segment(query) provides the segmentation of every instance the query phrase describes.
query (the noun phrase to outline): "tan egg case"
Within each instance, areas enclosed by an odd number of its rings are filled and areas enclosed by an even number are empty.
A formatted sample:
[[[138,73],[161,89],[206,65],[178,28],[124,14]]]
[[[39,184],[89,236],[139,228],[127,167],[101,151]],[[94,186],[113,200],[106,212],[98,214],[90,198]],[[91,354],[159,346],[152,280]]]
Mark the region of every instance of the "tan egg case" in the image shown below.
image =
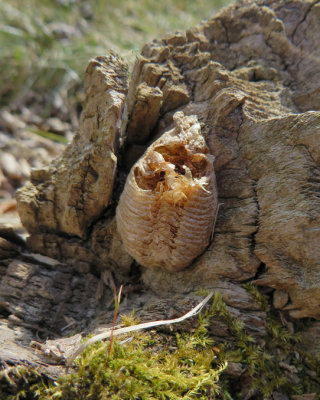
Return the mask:
[[[161,136],[158,140],[151,144],[144,154],[133,166],[129,174],[117,208],[116,216],[118,229],[127,251],[142,266],[154,268],[163,268],[169,271],[176,271],[181,270],[191,264],[195,257],[202,253],[208,245],[212,236],[218,207],[218,201],[215,174],[213,164],[214,157],[210,154],[201,132],[200,124],[195,116],[184,116],[182,112],[177,112],[174,117],[175,127]]]

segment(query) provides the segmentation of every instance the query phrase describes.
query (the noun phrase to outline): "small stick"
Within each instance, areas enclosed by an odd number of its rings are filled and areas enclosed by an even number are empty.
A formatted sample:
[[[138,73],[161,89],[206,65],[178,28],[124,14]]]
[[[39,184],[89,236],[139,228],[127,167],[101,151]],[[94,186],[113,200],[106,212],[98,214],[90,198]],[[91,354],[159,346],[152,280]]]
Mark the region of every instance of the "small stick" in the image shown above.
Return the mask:
[[[153,321],[127,327],[116,329],[117,330],[112,329],[97,335],[89,339],[84,343],[80,345],[78,349],[69,356],[66,360],[66,365],[71,366],[75,358],[79,355],[90,345],[98,341],[122,334],[141,330],[159,326],[174,324],[181,322],[185,320],[198,314],[206,303],[210,300],[214,293],[215,292],[211,292],[195,307],[190,311],[186,314],[178,318],[174,319]]]
[[[107,363],[108,363],[111,353],[112,346],[113,342],[114,333],[116,321],[120,304],[122,289],[123,289],[123,285],[121,285],[119,291],[118,295],[117,297],[116,288],[114,288],[114,293],[115,309],[112,326],[110,337],[109,347],[107,359]]]

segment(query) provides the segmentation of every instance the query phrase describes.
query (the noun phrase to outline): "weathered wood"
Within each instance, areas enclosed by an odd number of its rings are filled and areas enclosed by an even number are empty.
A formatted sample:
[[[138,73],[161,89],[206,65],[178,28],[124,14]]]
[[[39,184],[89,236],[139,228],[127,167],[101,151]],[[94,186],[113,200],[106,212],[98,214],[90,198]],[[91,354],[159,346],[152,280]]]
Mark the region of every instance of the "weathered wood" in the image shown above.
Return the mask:
[[[266,316],[241,284],[250,281],[268,289],[266,297],[274,307],[293,317],[307,317],[320,318],[320,197],[320,55],[319,2],[311,1],[241,1],[223,10],[211,19],[194,28],[145,45],[136,63],[128,87],[126,68],[121,60],[114,56],[98,58],[90,62],[86,75],[86,99],[78,133],[62,155],[49,166],[32,171],[30,182],[16,194],[21,220],[30,234],[24,256],[17,256],[15,246],[8,243],[8,239],[0,241],[0,254],[3,259],[1,272],[0,305],[11,321],[33,328],[62,335],[67,333],[69,328],[80,330],[109,321],[112,302],[112,279],[117,283],[126,283],[130,291],[121,310],[136,309],[142,320],[173,318],[186,312],[195,301],[194,291],[200,287],[219,290],[234,316],[243,320],[246,328],[256,339],[266,335]],[[212,243],[186,270],[173,273],[164,270],[140,267],[125,251],[114,220],[115,209],[127,175],[133,163],[153,141],[172,128],[174,115],[177,111],[196,116],[201,123],[210,151],[214,156],[220,207]],[[229,332],[224,322],[218,319],[211,331],[218,338],[228,338]],[[140,275],[140,290],[135,291],[131,278],[138,271]],[[29,255],[32,251],[55,259],[54,263]],[[318,325],[314,325],[308,332],[318,332]]]
[[[0,306],[15,317],[15,322],[40,331],[62,335],[78,330],[82,330],[97,314],[99,307],[106,303],[110,297],[111,289],[104,290],[104,286],[99,285],[99,279],[90,273],[82,273],[47,257],[25,254],[22,259],[13,259],[9,264],[5,275],[0,283]]]
[[[111,200],[114,176],[116,168],[119,143],[119,131],[127,86],[127,70],[126,65],[114,57],[98,57],[90,62],[87,68],[85,92],[86,97],[79,130],[70,146],[48,167],[31,170],[31,181],[22,192],[18,192],[19,211],[22,222],[30,233],[47,232],[55,232],[83,238],[87,238],[93,222],[105,212]]]

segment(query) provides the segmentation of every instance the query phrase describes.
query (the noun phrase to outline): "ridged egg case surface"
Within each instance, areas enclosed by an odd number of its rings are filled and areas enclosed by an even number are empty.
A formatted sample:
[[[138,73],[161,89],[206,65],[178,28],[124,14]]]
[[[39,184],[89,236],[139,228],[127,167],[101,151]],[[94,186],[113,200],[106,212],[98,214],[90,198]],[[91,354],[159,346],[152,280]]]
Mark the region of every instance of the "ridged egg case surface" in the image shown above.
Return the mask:
[[[129,174],[116,211],[117,226],[127,252],[140,264],[145,267],[160,268],[170,271],[178,271],[190,265],[194,259],[204,251],[211,239],[215,223],[218,206],[217,192],[213,161],[201,132],[200,124],[195,116],[185,116],[180,112],[174,115],[175,128],[165,133],[149,147],[142,157],[135,163]]]

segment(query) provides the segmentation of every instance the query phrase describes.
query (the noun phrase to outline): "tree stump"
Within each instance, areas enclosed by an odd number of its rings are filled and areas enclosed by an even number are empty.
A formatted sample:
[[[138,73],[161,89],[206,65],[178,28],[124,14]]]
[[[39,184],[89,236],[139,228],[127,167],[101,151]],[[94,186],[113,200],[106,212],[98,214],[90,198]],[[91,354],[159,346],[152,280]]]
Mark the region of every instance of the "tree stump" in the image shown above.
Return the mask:
[[[20,250],[2,250],[3,266],[1,271],[0,304],[10,317],[28,328],[37,326],[60,335],[86,328],[107,318],[107,306],[112,304],[112,280],[131,288],[125,309],[135,308],[146,319],[166,318],[187,311],[194,302],[196,290],[200,288],[219,290],[233,314],[243,320],[248,331],[260,339],[266,334],[265,323],[266,316],[241,284],[249,282],[262,287],[275,308],[294,318],[320,318],[320,49],[320,5],[317,1],[287,0],[247,1],[243,0],[226,8],[212,18],[185,32],[175,33],[145,45],[135,64],[129,84],[126,64],[116,56],[98,57],[90,62],[86,72],[85,98],[79,131],[64,152],[50,165],[32,171],[30,182],[17,192],[18,209],[23,224],[30,234],[22,256]],[[178,272],[139,266],[126,251],[116,226],[115,210],[127,176],[132,166],[154,141],[175,127],[174,116],[177,112],[196,117],[214,160],[220,206],[211,243],[188,267]],[[217,336],[227,337],[228,333],[219,324],[213,333]],[[140,289],[129,283],[138,273]]]

